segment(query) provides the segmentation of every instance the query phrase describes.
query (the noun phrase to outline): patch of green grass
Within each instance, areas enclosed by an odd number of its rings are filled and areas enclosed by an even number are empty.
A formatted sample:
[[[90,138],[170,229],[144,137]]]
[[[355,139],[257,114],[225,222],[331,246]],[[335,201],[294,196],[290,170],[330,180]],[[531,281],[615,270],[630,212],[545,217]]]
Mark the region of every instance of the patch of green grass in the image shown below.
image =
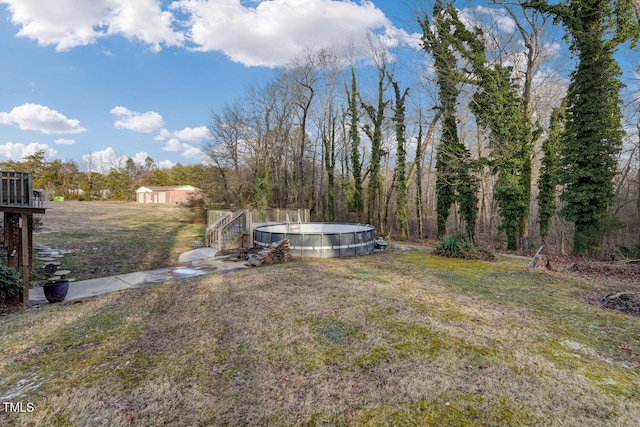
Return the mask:
[[[76,253],[65,253],[61,259],[60,263],[61,261],[60,269],[70,270],[73,274],[73,271],[77,268],[79,264],[78,259],[78,254]]]
[[[397,353],[397,352],[385,345],[380,345],[360,352],[360,354],[356,355],[353,362],[355,366],[365,370],[371,369],[381,364],[394,359]]]
[[[444,395],[432,400],[421,400],[410,405],[383,404],[361,409],[351,415],[352,421],[347,425],[360,426],[383,425],[412,426],[427,426],[436,425],[480,427],[489,425],[504,426],[524,426],[539,425],[540,419],[522,402],[515,401],[507,396],[502,396],[494,400],[488,401],[481,396],[458,392]]]
[[[613,360],[595,350],[595,349],[577,342],[565,340],[566,341],[552,341],[538,346],[537,350],[548,357],[562,368],[579,371],[593,382],[601,390],[612,395],[625,397],[631,399],[637,398],[640,393],[640,386],[637,381],[637,375],[630,375],[629,369],[621,366]]]
[[[146,381],[154,377],[153,373],[157,367],[158,363],[157,359],[151,355],[143,353],[139,353],[128,356],[125,362],[118,365],[112,370],[112,375],[117,376],[117,384],[122,391],[132,390],[137,388]]]
[[[50,419],[52,427],[72,427],[74,424],[72,420],[68,417],[56,414]]]
[[[349,345],[357,331],[356,327],[351,327],[339,321],[328,319],[315,327],[315,332],[316,336],[319,341],[328,343],[332,345],[341,346],[345,346]]]
[[[639,334],[640,324],[637,318],[613,312],[608,312],[585,303],[582,296],[592,288],[587,283],[574,279],[566,279],[556,274],[526,269],[523,264],[511,260],[497,264],[477,261],[461,261],[436,258],[421,254],[409,254],[398,257],[402,262],[429,272],[450,290],[474,297],[479,297],[500,305],[527,312],[531,316],[538,329],[538,333],[547,339],[539,342],[539,350],[560,365],[575,369],[592,379],[600,387],[624,396],[637,394],[638,386],[633,383],[638,379],[627,366],[640,366],[639,353],[622,349],[625,343],[636,349],[640,344]],[[560,347],[559,343],[571,336],[587,348],[598,349],[577,356]]]

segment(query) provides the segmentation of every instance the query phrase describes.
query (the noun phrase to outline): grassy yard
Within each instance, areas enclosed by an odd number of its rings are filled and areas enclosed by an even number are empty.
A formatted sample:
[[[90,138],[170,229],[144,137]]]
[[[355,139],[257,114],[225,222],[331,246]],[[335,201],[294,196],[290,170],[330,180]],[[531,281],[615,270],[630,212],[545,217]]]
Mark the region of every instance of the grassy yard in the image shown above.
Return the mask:
[[[80,280],[177,265],[178,255],[191,249],[195,239],[204,235],[204,224],[189,224],[181,220],[189,217],[189,212],[184,207],[168,205],[147,205],[130,202],[72,202],[46,204],[47,213],[41,217],[44,228],[34,234],[34,241],[68,253],[64,254],[62,268],[72,270],[73,277]],[[45,278],[36,264],[36,277]]]
[[[415,249],[344,259],[307,260],[220,276],[215,274],[100,297],[82,302],[44,306],[0,318],[0,399],[33,404],[31,413],[0,413],[0,424],[22,426],[159,425],[384,426],[637,426],[640,419],[640,319],[585,304],[584,295],[609,292],[623,285],[590,283],[558,274],[526,270],[526,259],[501,257],[497,262],[449,260]]]

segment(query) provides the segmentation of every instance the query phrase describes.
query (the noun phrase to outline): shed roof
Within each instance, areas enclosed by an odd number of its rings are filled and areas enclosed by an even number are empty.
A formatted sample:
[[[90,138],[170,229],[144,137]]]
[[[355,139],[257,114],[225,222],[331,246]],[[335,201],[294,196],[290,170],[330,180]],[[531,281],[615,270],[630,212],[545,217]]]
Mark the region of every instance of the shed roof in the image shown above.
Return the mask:
[[[178,190],[187,191],[191,191],[202,192],[203,190],[193,186],[189,185],[177,185],[175,186],[142,186],[137,189],[135,193],[149,192],[172,191]]]

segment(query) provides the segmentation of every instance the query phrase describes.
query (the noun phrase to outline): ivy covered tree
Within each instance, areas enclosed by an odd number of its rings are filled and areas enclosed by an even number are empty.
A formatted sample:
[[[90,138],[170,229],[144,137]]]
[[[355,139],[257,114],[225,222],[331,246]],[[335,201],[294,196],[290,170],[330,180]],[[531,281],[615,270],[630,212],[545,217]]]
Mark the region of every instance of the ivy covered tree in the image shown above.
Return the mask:
[[[538,219],[540,230],[540,234],[542,241],[546,247],[546,240],[550,227],[551,221],[556,211],[556,190],[559,183],[560,166],[560,154],[562,143],[562,133],[564,125],[565,115],[565,108],[562,106],[554,109],[551,116],[547,138],[543,141],[542,146],[543,156],[541,162],[540,175],[538,181],[538,195],[537,199],[538,207]]]
[[[359,123],[358,96],[358,92],[355,71],[354,67],[351,70],[351,90],[347,90],[348,104],[350,121],[349,136],[351,144],[351,164],[353,179],[353,187],[348,195],[351,210],[357,213],[358,217],[362,218],[364,207],[362,195],[362,181],[360,151],[360,137],[358,123]]]
[[[393,121],[395,125],[397,147],[395,171],[396,209],[396,218],[400,225],[400,235],[408,238],[409,232],[407,201],[406,164],[406,152],[405,148],[406,138],[406,134],[405,113],[406,109],[405,104],[406,98],[409,92],[409,87],[401,94],[399,83],[394,81],[390,79],[394,90],[395,100]]]
[[[418,235],[419,239],[423,237],[423,211],[422,194],[423,190],[422,183],[422,145],[423,133],[422,114],[420,114],[418,133],[416,144],[416,149],[414,161],[414,165],[413,166],[416,172],[415,183],[416,188],[415,197],[415,204],[417,221]]]
[[[321,133],[322,142],[324,147],[324,164],[327,175],[327,216],[329,221],[332,222],[336,220],[335,209],[335,177],[336,155],[335,143],[336,139],[336,122],[337,118],[335,114],[332,112],[332,103],[329,107],[327,123],[323,125]]]
[[[362,106],[369,117],[370,123],[365,124],[363,128],[365,133],[371,141],[371,157],[368,172],[367,201],[367,220],[369,224],[374,224],[382,228],[382,210],[380,206],[382,203],[381,193],[383,188],[382,183],[381,164],[383,153],[382,145],[383,141],[383,134],[384,114],[389,101],[384,99],[385,89],[386,63],[378,64],[377,106],[370,105],[361,100]]]
[[[460,215],[465,220],[466,231],[467,237],[471,242],[475,242],[476,225],[478,210],[478,180],[475,174],[475,170],[474,165],[471,159],[469,150],[461,144],[461,147],[465,149],[461,154],[462,158],[464,159],[458,172],[458,180],[456,188]]]
[[[553,15],[555,22],[563,24],[570,42],[570,50],[577,59],[577,67],[572,73],[567,98],[567,118],[563,138],[561,183],[566,186],[561,198],[567,203],[560,213],[575,224],[573,252],[577,254],[592,253],[600,246],[608,219],[608,210],[614,199],[613,179],[616,174],[616,158],[622,146],[623,132],[621,128],[620,89],[624,86],[619,79],[621,72],[614,55],[620,45],[631,41],[634,45],[640,37],[640,26],[633,0],[571,0],[551,5],[547,1],[538,0],[527,3],[528,7]]]
[[[507,249],[514,250],[520,247],[528,216],[531,196],[531,165],[533,150],[533,142],[537,136],[532,129],[523,97],[518,94],[518,84],[511,79],[512,68],[498,64],[490,64],[486,54],[483,31],[478,27],[473,31],[468,30],[458,18],[452,22],[456,28],[455,32],[456,48],[470,63],[475,76],[473,83],[478,87],[472,98],[471,108],[480,125],[490,130],[489,145],[492,158],[490,164],[497,177],[494,194],[502,221],[499,228],[505,231],[507,238]]]
[[[494,194],[502,220],[500,228],[505,231],[507,238],[507,249],[514,250],[520,246],[528,218],[531,195],[531,164],[534,137],[521,99],[517,94],[517,88],[510,80],[510,68],[497,66],[492,69],[485,68],[481,73],[480,85],[482,89],[474,95],[472,109],[479,122],[491,129],[490,142],[493,169],[497,174]]]
[[[457,65],[456,49],[457,39],[455,22],[459,22],[457,11],[449,4],[444,5],[440,0],[436,0],[433,11],[434,20],[433,27],[427,15],[419,22],[423,31],[422,40],[422,47],[434,56],[440,106],[442,113],[442,133],[436,155],[436,168],[437,224],[439,237],[446,234],[446,224],[451,207],[457,201],[459,205],[460,215],[465,220],[467,235],[471,240],[475,240],[475,225],[477,214],[477,181],[473,175],[470,152],[459,139],[458,134],[456,114],[456,104],[460,91],[459,86],[463,79]]]

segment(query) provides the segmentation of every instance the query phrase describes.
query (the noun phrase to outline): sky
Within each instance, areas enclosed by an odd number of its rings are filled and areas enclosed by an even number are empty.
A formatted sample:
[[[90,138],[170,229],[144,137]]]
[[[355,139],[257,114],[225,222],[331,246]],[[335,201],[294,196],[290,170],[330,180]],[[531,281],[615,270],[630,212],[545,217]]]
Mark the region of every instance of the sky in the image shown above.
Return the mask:
[[[390,45],[404,45],[409,32],[416,31],[415,13],[409,0],[342,1],[312,0],[0,0],[0,161],[16,160],[43,149],[49,159],[74,160],[82,169],[106,170],[129,157],[142,164],[148,155],[161,167],[200,163],[203,158],[202,149],[209,135],[207,127],[212,112],[242,95],[249,85],[270,80],[276,68],[284,66],[306,48],[363,43],[366,32],[373,32],[387,39]]]
[[[246,93],[247,86],[268,81],[278,67],[283,67],[307,48],[350,46],[352,50],[365,43],[367,33],[374,33],[396,52],[403,50],[415,56],[417,36],[416,10],[425,0],[19,0],[0,0],[0,160],[17,160],[44,149],[48,159],[74,160],[82,168],[105,172],[130,157],[142,165],[149,156],[162,168],[203,162],[203,147],[209,137],[207,126],[213,113]],[[492,19],[501,32],[514,32],[513,20],[479,3],[475,7],[476,12]],[[557,50],[559,37],[548,47]]]

